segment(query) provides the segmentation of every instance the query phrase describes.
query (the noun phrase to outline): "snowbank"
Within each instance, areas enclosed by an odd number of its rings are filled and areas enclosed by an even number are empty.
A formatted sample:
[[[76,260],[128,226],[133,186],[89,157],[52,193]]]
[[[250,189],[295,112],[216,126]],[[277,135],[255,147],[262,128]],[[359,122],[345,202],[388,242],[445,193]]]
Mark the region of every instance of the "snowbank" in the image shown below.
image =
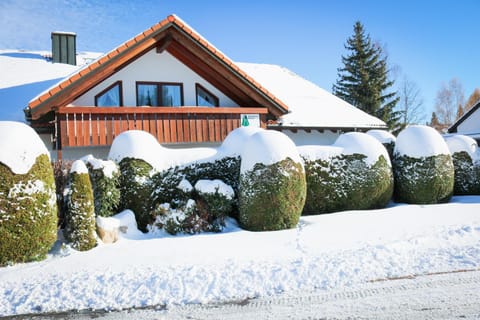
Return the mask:
[[[442,154],[446,155],[450,154],[449,148],[440,134],[436,130],[428,126],[414,125],[406,128],[399,133],[396,140],[395,153],[399,155],[406,155],[415,158],[419,158],[433,156]]]
[[[23,123],[10,121],[0,121],[0,162],[7,166],[16,174],[26,174],[31,168],[35,162],[37,157],[42,154],[49,156],[49,153],[43,142],[35,131],[30,127]]]
[[[219,303],[275,295],[279,293],[293,294],[297,291],[347,289],[366,282],[392,277],[407,277],[438,272],[479,269],[480,265],[480,197],[455,197],[451,203],[431,206],[397,205],[386,209],[357,212],[343,212],[329,215],[302,217],[298,228],[275,232],[246,232],[229,219],[224,233],[176,237],[165,235],[140,234],[137,239],[121,238],[114,245],[101,245],[87,252],[80,253],[58,245],[45,261],[0,268],[0,316],[79,309],[115,309],[195,303]]]

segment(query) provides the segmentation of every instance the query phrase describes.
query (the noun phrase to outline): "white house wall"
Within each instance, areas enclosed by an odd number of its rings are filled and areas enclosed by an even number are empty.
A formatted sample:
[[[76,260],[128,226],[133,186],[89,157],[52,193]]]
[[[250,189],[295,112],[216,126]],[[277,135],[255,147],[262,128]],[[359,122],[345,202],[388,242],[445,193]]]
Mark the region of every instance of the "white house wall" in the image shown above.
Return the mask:
[[[460,133],[465,134],[480,133],[480,108],[479,108],[474,112],[457,127],[457,132]]]
[[[169,53],[165,51],[160,54],[156,53],[156,49],[153,49],[147,53],[96,86],[83,95],[76,99],[72,104],[79,106],[95,106],[95,96],[117,81],[122,81],[123,97],[123,106],[136,106],[136,81],[157,82],[177,82],[183,84],[184,106],[196,106],[196,93],[195,84],[198,83],[219,98],[219,105],[223,107],[239,107],[236,103],[196,73],[182,63]]]
[[[312,130],[311,132],[307,132],[303,130],[298,129],[296,133],[286,129],[281,131],[290,138],[294,142],[296,146],[311,145],[330,145],[334,143],[340,134],[340,132],[334,132],[327,130],[320,132],[316,130]]]

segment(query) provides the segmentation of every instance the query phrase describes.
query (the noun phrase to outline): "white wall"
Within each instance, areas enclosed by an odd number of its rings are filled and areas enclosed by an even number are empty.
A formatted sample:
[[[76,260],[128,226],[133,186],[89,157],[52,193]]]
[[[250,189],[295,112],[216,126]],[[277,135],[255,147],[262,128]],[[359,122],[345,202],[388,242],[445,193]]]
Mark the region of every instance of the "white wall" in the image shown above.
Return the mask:
[[[480,108],[479,108],[473,113],[464,121],[457,127],[457,132],[463,134],[480,133]]]
[[[219,105],[223,107],[238,107],[238,105],[225,95],[166,51],[160,54],[156,53],[156,49],[153,49],[146,54],[113,75],[75,100],[72,104],[80,106],[94,106],[95,102],[94,97],[115,82],[121,80],[123,89],[123,102],[124,106],[136,106],[136,81],[169,82],[174,82],[183,83],[184,106],[196,106],[196,97],[195,84],[199,83],[209,91],[219,98]]]
[[[334,143],[340,134],[339,132],[333,132],[329,130],[325,130],[324,132],[320,132],[315,130],[313,130],[309,133],[303,130],[299,130],[295,133],[289,130],[283,130],[282,133],[286,134],[297,146],[308,145],[330,145]]]

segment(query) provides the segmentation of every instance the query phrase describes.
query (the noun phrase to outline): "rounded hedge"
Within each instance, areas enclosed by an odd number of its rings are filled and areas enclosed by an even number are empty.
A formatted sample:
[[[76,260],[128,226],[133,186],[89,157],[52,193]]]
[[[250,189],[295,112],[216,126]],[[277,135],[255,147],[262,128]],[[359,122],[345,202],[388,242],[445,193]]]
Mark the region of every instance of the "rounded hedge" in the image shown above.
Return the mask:
[[[360,210],[382,208],[386,206],[391,199],[393,192],[393,173],[387,152],[380,142],[370,136],[360,133],[349,133],[341,135],[333,146],[307,146],[299,147],[299,151],[304,161],[307,185],[307,196],[304,208],[303,214],[318,214],[336,212],[346,210]]]
[[[71,244],[74,249],[81,251],[89,250],[96,246],[96,229],[94,200],[93,191],[88,172],[88,170],[83,162],[79,160],[73,163],[69,179],[69,184],[67,193],[66,216],[65,215],[66,225],[64,231],[65,238]]]
[[[53,171],[49,158],[45,153],[38,156],[30,170],[24,174],[14,174],[10,168],[4,164],[0,162],[0,266],[21,262],[37,261],[44,258],[57,239],[57,211],[55,187]]]
[[[454,184],[454,195],[480,195],[480,156],[477,142],[472,138],[462,135],[456,135],[454,136],[446,137],[445,140],[452,155],[455,173]]]
[[[412,126],[406,128],[398,135],[392,163],[394,172],[395,186],[394,197],[396,202],[403,202],[413,204],[431,204],[448,202],[453,194],[454,182],[454,167],[451,154],[445,142],[439,133],[430,127],[422,126]]]
[[[247,230],[260,231],[281,230],[295,227],[299,220],[305,202],[306,190],[305,172],[296,148],[292,141],[285,135],[279,132],[271,131],[259,131],[248,139],[242,152],[241,159],[241,169],[239,193],[239,221],[241,226]]]
[[[23,123],[8,121],[0,121],[0,262],[1,266],[13,263],[42,260],[57,239],[57,211],[54,176],[47,149],[38,135],[32,128]]]

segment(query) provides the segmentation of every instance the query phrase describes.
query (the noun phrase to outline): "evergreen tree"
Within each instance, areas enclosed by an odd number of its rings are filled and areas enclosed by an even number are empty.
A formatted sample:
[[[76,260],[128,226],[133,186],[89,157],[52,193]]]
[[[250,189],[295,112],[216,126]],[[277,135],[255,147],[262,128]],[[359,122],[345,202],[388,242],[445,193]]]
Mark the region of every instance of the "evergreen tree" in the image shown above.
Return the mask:
[[[369,35],[365,33],[363,25],[357,21],[354,26],[354,34],[346,41],[345,48],[351,53],[347,56],[342,56],[342,61],[344,67],[338,69],[338,78],[336,83],[333,87],[333,93],[340,98],[360,109],[386,122],[389,129],[394,130],[398,129],[401,116],[401,111],[393,111],[399,99],[395,91],[388,92],[388,89],[393,86],[394,82],[388,79],[387,58],[380,46],[373,44]]]

